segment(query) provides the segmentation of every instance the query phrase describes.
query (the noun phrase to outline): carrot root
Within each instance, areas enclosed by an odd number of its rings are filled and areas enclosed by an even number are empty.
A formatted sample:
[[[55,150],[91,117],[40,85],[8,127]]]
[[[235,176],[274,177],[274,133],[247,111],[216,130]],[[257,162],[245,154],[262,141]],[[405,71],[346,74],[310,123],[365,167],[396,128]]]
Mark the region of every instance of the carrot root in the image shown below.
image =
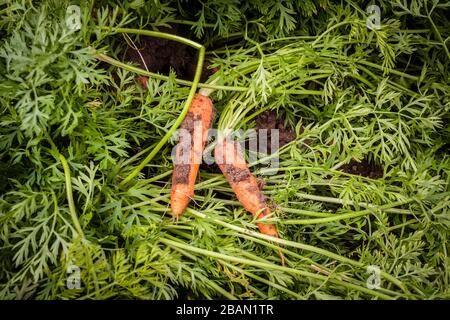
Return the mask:
[[[231,187],[240,203],[254,216],[260,219],[270,214],[270,210],[265,201],[265,199],[260,190],[256,179],[251,173],[245,161],[239,144],[226,138],[218,142],[215,149],[215,158],[216,162],[226,178],[229,182]],[[256,223],[261,233],[269,236],[278,237],[278,233],[274,224]]]
[[[193,99],[187,114],[180,127],[181,133],[187,141],[187,143],[177,145],[175,152],[175,164],[172,179],[171,202],[171,207],[172,215],[178,218],[185,210],[194,194],[194,188],[209,128],[211,127],[214,113],[212,101],[207,97],[200,94],[196,94]]]

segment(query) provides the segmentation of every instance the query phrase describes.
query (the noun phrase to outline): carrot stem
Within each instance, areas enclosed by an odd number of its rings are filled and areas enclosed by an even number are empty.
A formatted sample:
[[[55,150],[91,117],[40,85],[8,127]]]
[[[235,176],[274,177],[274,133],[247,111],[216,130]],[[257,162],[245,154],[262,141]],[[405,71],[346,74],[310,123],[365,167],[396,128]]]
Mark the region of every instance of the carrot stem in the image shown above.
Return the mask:
[[[80,237],[84,238],[84,234],[78,219],[74,203],[72,190],[71,177],[70,169],[68,164],[67,161],[63,155],[59,153],[59,158],[62,164],[64,170],[66,187],[67,200],[68,200],[70,216],[71,216],[75,229]]]
[[[304,277],[321,281],[328,281],[341,286],[357,290],[383,299],[392,299],[391,296],[357,285],[333,278],[314,273],[268,263],[255,261],[249,259],[231,256],[208,250],[191,246],[180,242],[162,238],[160,242],[170,247],[177,247],[200,254],[232,262],[236,262],[263,268],[284,271],[294,274],[297,274]]]
[[[95,57],[99,60],[131,72],[137,73],[137,74],[165,81],[169,81],[169,76],[164,75],[147,71],[138,67],[133,66],[115,59],[105,54],[94,51]],[[222,90],[229,91],[246,92],[249,90],[247,87],[229,86],[212,84],[213,80],[209,83],[204,83],[198,82],[198,88],[204,88],[214,90]],[[272,91],[273,94],[285,94],[308,95],[322,95],[322,91],[318,90],[294,89],[274,88]],[[195,82],[176,78],[173,80],[178,84],[188,86],[192,86]],[[214,75],[210,78],[213,79]]]
[[[278,243],[278,244],[292,247],[316,253],[330,258],[346,264],[361,268],[365,267],[364,263],[359,262],[320,248],[302,243],[281,239],[282,238],[273,237],[257,232],[239,227],[229,223],[216,219],[212,218],[210,220],[218,224],[236,231],[238,231],[238,235],[247,235]],[[393,283],[401,289],[406,293],[410,293],[409,292],[403,283],[398,279],[389,274],[382,270],[381,273],[382,277]],[[206,215],[200,212],[190,208],[186,208],[188,212],[202,218],[206,218]]]
[[[178,42],[192,47],[199,50],[204,47],[200,44],[196,42],[186,38],[173,34],[156,31],[138,29],[128,28],[105,27],[100,27],[100,29],[113,32],[114,33],[129,33],[142,35],[161,38]]]

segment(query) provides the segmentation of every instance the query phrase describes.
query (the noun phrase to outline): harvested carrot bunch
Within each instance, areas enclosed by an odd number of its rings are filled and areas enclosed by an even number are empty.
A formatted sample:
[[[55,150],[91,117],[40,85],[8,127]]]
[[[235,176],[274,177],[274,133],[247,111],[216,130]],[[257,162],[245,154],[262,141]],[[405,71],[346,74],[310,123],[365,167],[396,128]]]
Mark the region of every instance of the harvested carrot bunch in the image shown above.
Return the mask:
[[[171,206],[173,216],[178,219],[185,210],[194,194],[195,183],[202,158],[208,131],[211,126],[214,114],[212,101],[206,96],[199,93],[194,98],[188,112],[181,125],[181,142],[175,149],[174,168],[172,177]],[[230,184],[240,203],[257,219],[261,219],[270,215],[270,211],[260,190],[256,179],[251,173],[244,159],[240,144],[227,137],[218,141],[214,151],[216,163]],[[279,237],[275,225],[258,222],[257,225],[261,233],[273,237]],[[278,252],[283,266],[285,261],[280,249]]]
[[[181,125],[181,143],[176,147],[174,160],[175,164],[172,177],[171,208],[173,216],[177,218],[184,212],[194,194],[195,182],[201,162],[207,136],[213,120],[214,113],[213,104],[210,98],[197,92],[194,97],[188,112]],[[226,138],[220,140],[215,147],[215,158],[216,162],[231,186],[237,198],[241,202],[245,209],[258,219],[263,218],[270,215],[270,211],[260,190],[256,179],[251,173],[244,159],[239,143]],[[257,223],[259,230],[266,235],[278,237],[278,233],[274,224]]]

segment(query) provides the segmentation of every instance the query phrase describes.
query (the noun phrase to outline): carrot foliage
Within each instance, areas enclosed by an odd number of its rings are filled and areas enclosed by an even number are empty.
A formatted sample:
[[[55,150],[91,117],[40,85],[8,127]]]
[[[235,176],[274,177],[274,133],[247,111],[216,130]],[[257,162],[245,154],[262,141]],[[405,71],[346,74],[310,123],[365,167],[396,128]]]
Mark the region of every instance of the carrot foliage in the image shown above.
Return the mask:
[[[81,28],[74,31],[67,26],[67,7],[78,1],[11,1],[0,4],[0,283],[0,299],[95,299],[118,298],[155,299],[191,298],[262,299],[449,299],[450,171],[449,145],[450,137],[450,3],[440,1],[376,1],[381,10],[380,27],[368,28],[367,1],[245,1],[149,1],[79,1]],[[212,96],[217,112],[214,126],[223,129],[253,129],[256,115],[271,109],[296,130],[296,138],[271,155],[262,155],[250,164],[252,172],[266,182],[262,190],[274,210],[269,222],[276,224],[281,237],[274,242],[257,231],[254,222],[237,201],[223,175],[201,168],[194,198],[185,214],[177,221],[170,218],[169,209],[172,165],[171,152],[176,142],[169,139],[133,180],[121,185],[178,122],[192,83],[178,78],[175,70],[149,77],[148,88],[144,90],[135,77],[146,72],[129,63],[120,64],[130,43],[140,44],[140,33],[129,34],[128,41],[109,27],[154,30],[172,25],[185,26],[187,37],[205,46],[207,59],[218,71],[198,87],[214,89]],[[382,177],[377,179],[346,172],[341,167],[366,160],[382,168]],[[379,288],[370,284],[373,267],[380,270]],[[287,263],[282,267],[276,251],[281,247]],[[270,156],[279,158],[278,168],[269,167]]]

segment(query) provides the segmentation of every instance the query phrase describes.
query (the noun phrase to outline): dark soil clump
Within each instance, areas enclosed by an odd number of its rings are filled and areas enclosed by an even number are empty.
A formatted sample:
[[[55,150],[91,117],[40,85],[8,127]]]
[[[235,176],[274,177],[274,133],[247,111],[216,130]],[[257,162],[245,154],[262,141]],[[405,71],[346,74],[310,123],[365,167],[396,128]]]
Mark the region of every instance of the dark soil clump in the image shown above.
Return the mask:
[[[358,175],[374,179],[379,179],[383,177],[383,169],[381,166],[371,163],[366,159],[364,159],[360,162],[356,162],[358,161],[353,160],[348,164],[341,166],[338,170],[351,174]]]
[[[151,72],[165,74],[169,74],[171,68],[176,72],[177,78],[192,81],[194,77],[197,61],[197,51],[194,49],[178,42],[154,37],[141,36],[135,44],[139,52],[133,46],[128,46],[125,55],[126,60],[139,64],[140,67],[145,70],[147,68]],[[175,25],[170,28],[161,28],[159,31],[182,36],[188,38],[187,32],[177,25]],[[204,82],[214,72],[207,68],[208,64],[204,63],[203,71],[200,82]]]
[[[267,141],[268,152],[271,153],[277,150],[271,150],[271,129],[279,129],[279,147],[281,147],[292,141],[296,138],[296,134],[294,130],[287,128],[284,123],[284,119],[278,117],[274,111],[267,111],[257,116],[255,120],[257,133],[259,134],[259,131],[263,129],[267,129],[268,140]]]

